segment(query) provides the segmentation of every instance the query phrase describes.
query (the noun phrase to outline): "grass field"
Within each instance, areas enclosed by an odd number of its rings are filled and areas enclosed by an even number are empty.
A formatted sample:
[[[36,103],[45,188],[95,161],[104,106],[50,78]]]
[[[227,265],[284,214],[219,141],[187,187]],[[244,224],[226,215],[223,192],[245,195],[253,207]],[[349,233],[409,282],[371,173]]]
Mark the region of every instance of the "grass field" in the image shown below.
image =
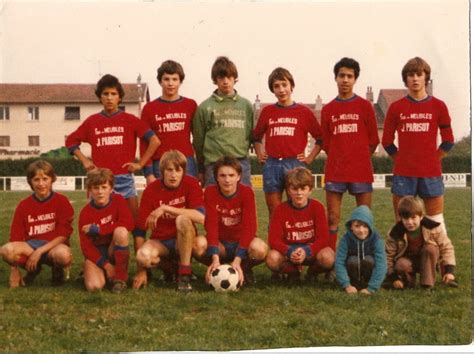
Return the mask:
[[[71,273],[73,279],[60,288],[49,287],[50,270],[46,267],[31,287],[9,290],[8,285],[9,266],[0,261],[0,352],[79,351],[221,350],[256,349],[288,347],[442,344],[458,345],[471,343],[472,334],[471,297],[471,188],[446,190],[445,216],[449,233],[455,247],[458,265],[456,274],[461,287],[456,289],[444,287],[438,283],[433,293],[426,293],[419,289],[400,291],[382,289],[373,296],[348,296],[334,283],[328,283],[324,279],[296,286],[269,283],[270,272],[263,265],[255,268],[257,284],[232,294],[218,294],[213,292],[200,280],[194,284],[195,291],[188,296],[177,293],[174,286],[158,282],[159,271],[155,271],[152,282],[146,289],[139,291],[127,290],[123,295],[114,295],[107,291],[90,295],[85,291],[81,282],[73,280],[79,272],[82,261],[76,231],[71,239],[75,260]],[[393,221],[390,190],[375,190],[373,206],[377,228],[384,236]],[[0,245],[8,240],[10,221],[16,204],[29,193],[0,192]],[[262,192],[257,192],[259,216],[259,235],[265,240],[268,221]],[[85,201],[85,192],[67,193],[73,203],[77,216]],[[343,220],[347,217],[354,205],[353,197],[344,196]],[[194,265],[198,275],[203,275],[205,267]],[[133,276],[136,265],[132,261],[129,273]],[[322,192],[317,190],[314,195],[321,200]]]

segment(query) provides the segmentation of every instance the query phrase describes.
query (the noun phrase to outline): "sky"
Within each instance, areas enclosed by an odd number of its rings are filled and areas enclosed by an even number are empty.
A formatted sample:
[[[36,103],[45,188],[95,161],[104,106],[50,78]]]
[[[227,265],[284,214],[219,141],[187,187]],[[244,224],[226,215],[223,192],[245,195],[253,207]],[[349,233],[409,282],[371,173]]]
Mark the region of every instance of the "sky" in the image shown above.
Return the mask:
[[[382,88],[404,88],[400,71],[408,59],[419,55],[431,64],[435,96],[445,101],[450,111],[455,138],[459,139],[470,133],[469,0],[369,1],[219,1],[171,1],[73,2],[69,1],[31,2],[0,0],[0,83],[96,83],[102,74],[111,73],[124,82],[135,82],[138,75],[148,84],[152,98],[159,96],[161,91],[156,79],[156,70],[163,60],[172,59],[182,63],[186,74],[180,93],[201,103],[215,88],[210,77],[211,66],[217,56],[226,55],[237,64],[239,73],[238,92],[253,102],[257,94],[264,103],[277,101],[267,87],[268,74],[277,66],[285,67],[293,74],[296,85],[293,96],[296,102],[313,103],[319,94],[326,104],[337,94],[332,68],[340,58],[347,56],[359,60],[361,73],[354,91],[364,97],[368,86],[372,86],[376,100]]]

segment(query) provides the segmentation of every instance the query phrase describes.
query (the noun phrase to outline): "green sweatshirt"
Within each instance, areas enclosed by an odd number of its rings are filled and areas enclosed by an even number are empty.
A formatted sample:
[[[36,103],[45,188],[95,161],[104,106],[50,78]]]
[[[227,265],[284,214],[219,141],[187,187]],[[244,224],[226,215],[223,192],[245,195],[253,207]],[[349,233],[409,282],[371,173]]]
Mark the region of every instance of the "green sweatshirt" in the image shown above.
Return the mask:
[[[199,170],[200,172],[204,172],[204,166],[215,162],[221,157],[225,155],[240,158],[247,157],[250,146],[253,126],[253,109],[250,101],[240,96],[236,92],[234,96],[223,97],[218,95],[216,90],[211,96],[200,104],[193,119],[193,144],[196,154]]]

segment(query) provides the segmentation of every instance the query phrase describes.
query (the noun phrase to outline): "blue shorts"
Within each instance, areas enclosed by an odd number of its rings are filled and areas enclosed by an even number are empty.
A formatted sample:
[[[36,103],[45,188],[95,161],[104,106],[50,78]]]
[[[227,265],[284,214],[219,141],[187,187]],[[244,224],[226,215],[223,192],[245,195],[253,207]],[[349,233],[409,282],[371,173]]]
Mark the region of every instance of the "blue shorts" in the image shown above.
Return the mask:
[[[193,156],[190,156],[186,157],[187,162],[186,167],[186,174],[195,177],[197,177],[198,170],[197,169],[197,165],[194,157]],[[160,160],[155,160],[154,159],[152,169],[153,167],[153,173],[156,178],[161,178],[161,173],[159,168],[159,164]]]
[[[135,186],[134,176],[131,174],[121,174],[119,175],[115,175],[114,177],[115,181],[114,186],[114,190],[115,192],[120,194],[126,199],[132,198],[137,196],[137,192]]]
[[[39,248],[48,243],[49,242],[45,240],[41,240],[34,239],[26,241],[26,243],[34,250],[35,250]],[[48,254],[50,252],[43,253],[40,259],[39,264],[48,263],[48,258],[47,260]]]
[[[283,192],[285,189],[285,177],[288,171],[294,168],[298,167],[305,166],[305,164],[295,158],[284,158],[280,159],[274,158],[269,157],[263,166],[263,191],[266,193]]]
[[[225,249],[225,255],[221,260],[222,263],[228,263],[232,261],[235,257],[236,252],[239,246],[239,242],[232,242],[220,241],[223,245]]]
[[[249,186],[252,187],[251,180],[251,170],[250,163],[248,158],[239,158],[238,161],[240,162],[242,169],[241,179],[240,181],[241,183]],[[214,163],[210,164],[205,166],[205,185],[207,186],[211,185],[216,184],[213,171]]]
[[[347,191],[352,195],[357,194],[368,193],[373,191],[372,183],[354,183],[334,182],[325,182],[325,190],[331,192],[339,193],[343,193]]]
[[[442,196],[444,193],[444,185],[442,176],[436,177],[427,177],[423,178],[402,176],[394,175],[392,181],[392,185],[391,192],[396,195],[401,196],[405,196],[410,195],[415,196],[417,195],[423,198],[426,197],[433,197]]]
[[[167,257],[173,257],[177,256],[176,242],[176,238],[172,238],[174,239],[160,240],[158,240],[159,242],[167,248],[169,252],[169,256]]]
[[[109,245],[97,245],[99,246],[95,246],[99,251],[103,259],[104,259],[112,264],[115,264],[113,257],[110,256],[109,251]]]

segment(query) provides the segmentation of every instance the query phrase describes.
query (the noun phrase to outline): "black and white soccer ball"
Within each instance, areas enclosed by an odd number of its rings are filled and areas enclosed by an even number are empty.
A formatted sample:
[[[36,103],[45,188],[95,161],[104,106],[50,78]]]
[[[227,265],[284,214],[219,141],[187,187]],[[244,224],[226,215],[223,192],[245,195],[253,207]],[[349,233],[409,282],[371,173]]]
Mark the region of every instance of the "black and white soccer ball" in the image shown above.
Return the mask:
[[[239,276],[236,270],[228,264],[222,264],[211,273],[210,282],[211,287],[217,292],[233,292],[238,291],[240,286],[239,283]]]

